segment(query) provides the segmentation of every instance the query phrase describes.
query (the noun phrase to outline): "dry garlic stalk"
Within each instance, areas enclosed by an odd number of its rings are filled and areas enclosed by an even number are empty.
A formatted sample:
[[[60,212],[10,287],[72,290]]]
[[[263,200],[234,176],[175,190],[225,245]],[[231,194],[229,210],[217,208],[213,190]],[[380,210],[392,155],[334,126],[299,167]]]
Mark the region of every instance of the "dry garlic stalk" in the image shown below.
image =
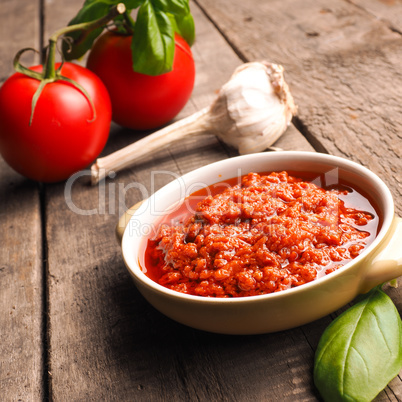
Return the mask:
[[[105,157],[97,159],[96,163],[91,167],[92,184],[95,184],[112,172],[116,172],[130,166],[151,152],[157,150],[170,143],[185,136],[206,133],[215,134],[226,143],[238,149],[240,154],[260,152],[267,148],[277,140],[285,131],[297,109],[294,103],[293,98],[284,79],[282,66],[263,61],[243,64],[236,69],[228,82],[224,84],[218,93],[217,97],[211,105],[188,117],[172,124],[130,145]]]

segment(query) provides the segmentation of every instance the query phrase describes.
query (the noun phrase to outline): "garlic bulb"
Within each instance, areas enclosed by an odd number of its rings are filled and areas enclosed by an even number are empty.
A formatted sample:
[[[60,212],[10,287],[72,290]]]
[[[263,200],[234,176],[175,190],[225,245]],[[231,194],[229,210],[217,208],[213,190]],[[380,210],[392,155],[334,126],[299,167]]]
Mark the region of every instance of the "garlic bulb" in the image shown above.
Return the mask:
[[[217,130],[214,130],[217,136],[226,143],[238,149],[240,154],[260,152],[272,145],[285,131],[296,111],[293,98],[283,77],[283,66],[262,62],[254,62],[245,64],[236,69],[231,78],[221,89],[217,98],[211,107],[211,114],[210,118]]]
[[[99,158],[91,168],[92,184],[95,184],[111,172],[116,172],[132,165],[151,152],[157,150],[170,143],[185,136],[206,133],[215,134],[224,142],[238,149],[240,154],[253,153],[262,151],[271,145],[284,133],[297,109],[294,103],[293,98],[284,79],[282,66],[264,61],[245,63],[237,68],[227,83],[222,86],[216,98],[211,105],[188,117],[172,124],[130,145],[103,158]]]

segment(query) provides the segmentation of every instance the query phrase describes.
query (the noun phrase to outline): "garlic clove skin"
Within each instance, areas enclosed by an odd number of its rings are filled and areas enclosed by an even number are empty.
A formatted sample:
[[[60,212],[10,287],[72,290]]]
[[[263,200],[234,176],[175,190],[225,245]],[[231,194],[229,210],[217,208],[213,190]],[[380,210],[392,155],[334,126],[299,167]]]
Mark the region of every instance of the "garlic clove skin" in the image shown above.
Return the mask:
[[[264,61],[245,63],[236,69],[231,78],[220,90],[216,99],[211,106],[210,117],[211,122],[215,128],[214,132],[224,142],[238,149],[240,154],[260,152],[272,145],[286,130],[297,110],[292,96],[284,79],[282,66]]]

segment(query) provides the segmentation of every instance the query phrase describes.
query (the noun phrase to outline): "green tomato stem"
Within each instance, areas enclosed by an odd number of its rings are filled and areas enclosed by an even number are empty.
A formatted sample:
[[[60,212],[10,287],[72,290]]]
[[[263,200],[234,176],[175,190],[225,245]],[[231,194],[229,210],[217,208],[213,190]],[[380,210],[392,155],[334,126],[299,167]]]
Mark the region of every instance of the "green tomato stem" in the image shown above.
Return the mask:
[[[128,35],[132,35],[134,31],[134,22],[130,15],[129,15],[126,10],[123,15],[124,19],[124,27]]]
[[[77,24],[65,27],[55,32],[49,39],[49,45],[48,52],[44,66],[44,79],[56,79],[55,61],[56,51],[57,42],[60,36],[65,35],[71,32],[78,31],[83,31],[83,37],[86,37],[90,32],[107,24],[111,20],[117,16],[125,13],[126,9],[125,5],[122,3],[120,3],[115,6],[111,8],[108,14],[101,18],[93,21]]]
[[[14,59],[14,67],[16,71],[40,81],[40,84],[33,96],[31,106],[31,113],[29,123],[31,127],[32,123],[37,102],[43,90],[47,84],[60,80],[70,82],[77,90],[81,91],[90,103],[93,113],[92,122],[96,117],[96,111],[92,100],[84,88],[76,82],[67,77],[61,76],[61,67],[56,70],[55,65],[55,59],[57,47],[57,42],[60,36],[75,31],[81,31],[84,38],[95,29],[102,27],[117,16],[125,13],[126,9],[124,3],[120,3],[112,7],[107,15],[97,20],[74,25],[63,28],[55,32],[49,39],[49,43],[48,50],[42,73],[37,72],[25,67],[19,61],[21,56],[25,51],[34,49],[27,48],[20,50],[16,55]]]

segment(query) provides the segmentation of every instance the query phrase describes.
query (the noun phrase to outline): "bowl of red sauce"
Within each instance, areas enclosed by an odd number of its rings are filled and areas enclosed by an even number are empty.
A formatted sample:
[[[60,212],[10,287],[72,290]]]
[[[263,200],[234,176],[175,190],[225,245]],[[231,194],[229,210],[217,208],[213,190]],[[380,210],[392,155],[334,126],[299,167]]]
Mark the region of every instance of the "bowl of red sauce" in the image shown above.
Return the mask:
[[[338,309],[375,286],[402,275],[402,252],[399,246],[402,240],[402,220],[395,216],[392,195],[382,180],[363,166],[342,158],[319,153],[301,152],[273,152],[234,157],[200,168],[173,181],[127,212],[119,222],[123,258],[137,288],[154,307],[170,318],[193,328],[224,334],[255,334],[281,331],[316,320]]]

